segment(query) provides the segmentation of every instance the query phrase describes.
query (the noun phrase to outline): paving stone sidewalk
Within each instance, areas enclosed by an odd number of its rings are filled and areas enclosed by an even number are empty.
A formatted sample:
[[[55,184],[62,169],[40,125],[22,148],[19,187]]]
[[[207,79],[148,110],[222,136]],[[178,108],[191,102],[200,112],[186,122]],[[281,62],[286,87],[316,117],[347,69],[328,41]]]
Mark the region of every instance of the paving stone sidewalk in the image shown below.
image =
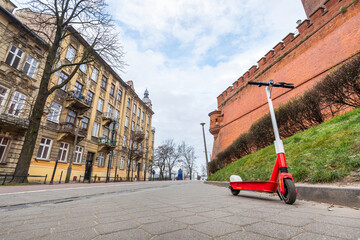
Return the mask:
[[[145,188],[138,188],[135,192],[124,191],[108,194],[102,194],[71,201],[25,206],[21,208],[0,208],[0,239],[178,239],[217,239],[221,240],[240,239],[330,239],[360,239],[360,211],[355,209],[311,202],[298,201],[293,205],[286,205],[275,196],[262,193],[241,192],[239,196],[232,196],[229,190],[223,188],[195,181],[182,183],[176,182],[156,183],[146,184]],[[25,200],[26,193],[22,196]]]

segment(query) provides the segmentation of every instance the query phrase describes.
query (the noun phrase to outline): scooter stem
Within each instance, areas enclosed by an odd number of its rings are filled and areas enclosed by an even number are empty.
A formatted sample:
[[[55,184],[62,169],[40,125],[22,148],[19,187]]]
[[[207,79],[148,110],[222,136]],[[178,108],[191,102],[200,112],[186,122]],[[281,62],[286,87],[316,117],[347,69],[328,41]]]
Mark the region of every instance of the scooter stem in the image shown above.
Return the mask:
[[[276,120],[274,109],[271,97],[271,90],[272,86],[271,86],[273,82],[271,80],[269,83],[269,86],[266,86],[266,91],[267,97],[270,113],[272,124],[274,132],[275,139],[274,143],[276,152],[276,154],[283,153],[285,153],[283,143],[281,139],[280,138],[279,132]]]

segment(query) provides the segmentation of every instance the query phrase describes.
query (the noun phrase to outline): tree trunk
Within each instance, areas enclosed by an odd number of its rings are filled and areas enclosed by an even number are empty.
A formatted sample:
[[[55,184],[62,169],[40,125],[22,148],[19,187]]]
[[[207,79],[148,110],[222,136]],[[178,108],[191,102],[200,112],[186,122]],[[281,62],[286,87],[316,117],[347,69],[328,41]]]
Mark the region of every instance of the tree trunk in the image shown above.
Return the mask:
[[[18,161],[14,174],[16,176],[27,176],[36,143],[36,141],[38,134],[42,116],[43,116],[43,111],[47,98],[49,94],[46,86],[45,91],[40,86],[40,89],[35,102],[30,119],[29,120],[29,125],[26,131],[24,143]],[[11,181],[13,183],[18,183],[23,182],[23,178],[18,177],[18,178],[14,177]],[[26,180],[27,183],[27,177]]]
[[[171,172],[172,168],[169,167],[169,178],[171,181]]]

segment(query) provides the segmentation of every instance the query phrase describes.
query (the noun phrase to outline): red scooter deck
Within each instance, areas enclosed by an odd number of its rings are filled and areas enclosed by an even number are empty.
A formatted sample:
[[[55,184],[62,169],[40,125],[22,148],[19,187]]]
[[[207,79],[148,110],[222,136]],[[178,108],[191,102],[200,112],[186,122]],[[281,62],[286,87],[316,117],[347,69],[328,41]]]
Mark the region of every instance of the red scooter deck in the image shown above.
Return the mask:
[[[277,189],[279,184],[277,183],[279,182],[265,181],[241,181],[237,182],[230,182],[231,187],[235,190],[240,190],[259,191],[269,192],[271,193],[276,192]]]

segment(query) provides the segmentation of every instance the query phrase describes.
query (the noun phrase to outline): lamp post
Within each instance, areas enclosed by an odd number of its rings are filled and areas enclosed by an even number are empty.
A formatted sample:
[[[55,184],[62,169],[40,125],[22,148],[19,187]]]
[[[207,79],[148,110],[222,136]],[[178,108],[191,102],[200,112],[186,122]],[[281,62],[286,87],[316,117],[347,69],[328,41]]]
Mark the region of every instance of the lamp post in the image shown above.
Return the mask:
[[[207,150],[206,143],[205,134],[204,127],[205,123],[200,123],[201,127],[202,125],[203,136],[204,144],[205,152],[206,162],[207,176],[209,176],[208,161]]]
[[[112,165],[112,162],[114,154],[114,149],[116,146],[116,142],[114,147],[113,145],[114,143],[114,135],[116,135],[117,123],[115,121],[110,124],[111,133],[110,144],[111,149],[108,162],[107,171],[106,182],[109,182],[110,180],[110,169]],[[115,172],[115,176],[116,178],[116,174]]]

